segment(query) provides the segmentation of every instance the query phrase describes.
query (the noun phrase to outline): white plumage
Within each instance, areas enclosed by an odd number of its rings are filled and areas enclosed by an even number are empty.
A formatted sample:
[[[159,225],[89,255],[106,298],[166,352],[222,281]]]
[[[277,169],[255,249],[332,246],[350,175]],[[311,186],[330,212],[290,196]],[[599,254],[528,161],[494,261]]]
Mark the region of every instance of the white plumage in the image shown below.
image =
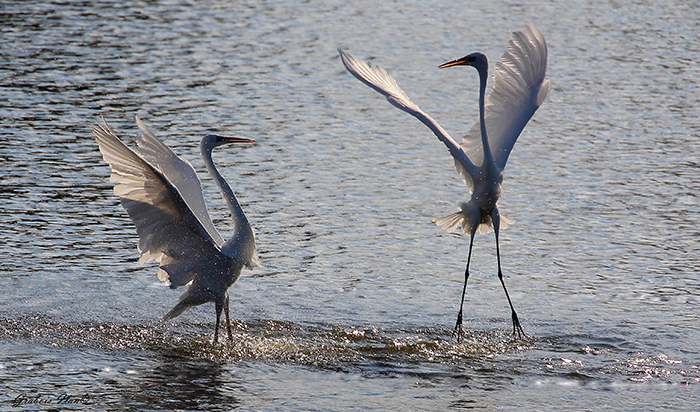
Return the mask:
[[[527,123],[546,98],[550,89],[550,81],[546,79],[547,49],[544,37],[534,25],[530,24],[521,32],[514,33],[501,60],[496,65],[493,75],[494,85],[489,95],[485,98],[486,83],[488,76],[488,58],[479,52],[442,64],[439,68],[466,65],[477,68],[480,81],[479,118],[459,144],[431,117],[412,102],[388,73],[380,67],[364,61],[338,49],[345,68],[358,79],[386,97],[391,104],[417,118],[432,130],[439,140],[443,142],[454,159],[456,169],[463,179],[471,195],[470,201],[460,203],[460,211],[432,221],[450,233],[461,227],[465,234],[470,234],[470,245],[461,304],[455,329],[459,337],[461,333],[463,301],[466,291],[473,240],[477,230],[482,233],[495,232],[498,263],[498,275],[511,308],[514,332],[520,335],[524,334],[504,283],[501,269],[498,239],[499,231],[514,222],[499,213],[497,202],[501,195],[501,187],[505,165],[517,139]]]
[[[238,278],[243,267],[259,266],[253,231],[232,190],[216,169],[211,158],[211,149],[229,143],[250,143],[254,140],[208,135],[202,139],[200,147],[206,167],[219,186],[233,218],[234,234],[230,240],[225,242],[211,221],[203,199],[201,184],[192,165],[179,157],[155,137],[137,116],[136,121],[143,134],[137,140],[137,148],[131,150],[113,132],[106,123],[93,125],[93,131],[104,159],[112,168],[111,181],[116,183],[114,190],[135,225],[139,238],[138,248],[141,254],[140,260],[142,264],[155,259],[159,264],[158,278],[169,283],[171,289],[190,284],[174,308],[164,316],[164,320],[172,319],[190,307],[211,301],[215,303],[217,317],[214,340],[217,341],[221,310],[225,311],[228,335],[231,339],[228,303],[228,289]]]

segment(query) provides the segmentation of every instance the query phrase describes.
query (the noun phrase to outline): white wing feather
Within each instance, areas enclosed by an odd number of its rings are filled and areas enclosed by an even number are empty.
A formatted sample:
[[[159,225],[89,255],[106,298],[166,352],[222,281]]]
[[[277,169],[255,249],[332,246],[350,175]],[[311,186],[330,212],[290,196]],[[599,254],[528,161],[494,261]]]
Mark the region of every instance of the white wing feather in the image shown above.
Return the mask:
[[[153,259],[160,263],[159,280],[169,281],[172,288],[189,283],[197,274],[197,268],[205,265],[220,253],[218,246],[213,243],[199,221],[191,211],[176,188],[152,165],[125,145],[106,124],[93,126],[93,131],[104,159],[111,166],[112,172],[110,180],[117,183],[114,190],[136,227],[139,238],[138,248],[141,253],[140,263],[145,263]]]
[[[432,118],[415,104],[409,98],[401,89],[396,82],[385,70],[378,66],[364,61],[338,48],[341,58],[346,69],[359,80],[386,97],[391,104],[417,118],[432,130],[439,140],[444,143],[455,160],[455,164],[470,190],[473,190],[473,182],[470,176],[478,171],[454,139]]]
[[[547,47],[543,34],[531,23],[523,32],[515,32],[508,44],[508,51],[503,54],[501,61],[497,63],[493,74],[494,86],[485,101],[485,118],[488,140],[496,165],[503,170],[514,144],[527,123],[546,98],[550,89],[550,81],[545,79],[547,62]],[[471,161],[479,167],[483,161],[483,148],[479,123],[478,119],[463,139],[460,145]]]
[[[143,134],[137,138],[137,147],[134,151],[141,157],[163,174],[172,185],[176,187],[185,202],[215,243],[221,248],[224,243],[224,240],[214,225],[207,210],[200,181],[192,165],[186,160],[182,159],[158,139],[136,115],[136,122]]]

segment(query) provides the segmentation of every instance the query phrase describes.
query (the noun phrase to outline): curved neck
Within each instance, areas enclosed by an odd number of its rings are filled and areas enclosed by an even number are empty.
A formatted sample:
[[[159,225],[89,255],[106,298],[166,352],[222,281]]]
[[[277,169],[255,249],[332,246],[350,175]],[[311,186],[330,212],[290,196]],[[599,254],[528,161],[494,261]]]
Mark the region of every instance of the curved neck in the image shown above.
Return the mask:
[[[478,69],[480,81],[479,104],[479,118],[483,149],[485,159],[487,158],[493,162],[493,157],[490,148],[487,135],[485,119],[485,94],[488,75],[488,68],[483,68],[481,67]]]
[[[217,184],[221,192],[234,221],[235,227],[239,228],[243,226],[240,224],[248,225],[247,219],[237,200],[235,195],[231,188],[218,171],[215,166],[212,159],[212,148],[202,146],[201,149],[202,155],[206,168]]]

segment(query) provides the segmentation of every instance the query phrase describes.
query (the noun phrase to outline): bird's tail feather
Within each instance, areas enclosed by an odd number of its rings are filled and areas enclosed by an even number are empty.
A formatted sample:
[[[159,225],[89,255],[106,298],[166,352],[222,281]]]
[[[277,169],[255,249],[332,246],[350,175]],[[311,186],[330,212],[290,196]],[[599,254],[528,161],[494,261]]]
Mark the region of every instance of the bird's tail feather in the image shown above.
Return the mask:
[[[504,230],[506,229],[515,222],[514,220],[505,216],[501,213],[500,216],[500,226],[499,230]]]
[[[211,296],[206,290],[199,287],[195,284],[192,284],[181,296],[176,306],[165,315],[163,316],[162,321],[166,321],[175,318],[191,307],[205,303],[208,301],[212,301]]]
[[[453,233],[461,224],[462,228],[465,233],[469,233],[469,227],[470,225],[468,219],[466,219],[464,215],[461,211],[444,217],[434,219],[431,221],[438,226],[445,230],[449,233]]]
[[[189,309],[192,305],[185,301],[180,301],[175,307],[162,317],[161,321],[167,321],[176,317],[183,313],[185,310]]]
[[[470,220],[461,212],[457,212],[450,215],[432,220],[433,223],[450,233],[454,232],[461,226],[463,233],[467,234],[471,233],[471,227]],[[479,224],[478,230],[480,234],[487,234],[493,231],[493,226],[491,218],[487,217],[484,221]],[[500,213],[500,226],[499,230],[504,230],[514,223],[514,220],[507,217]]]

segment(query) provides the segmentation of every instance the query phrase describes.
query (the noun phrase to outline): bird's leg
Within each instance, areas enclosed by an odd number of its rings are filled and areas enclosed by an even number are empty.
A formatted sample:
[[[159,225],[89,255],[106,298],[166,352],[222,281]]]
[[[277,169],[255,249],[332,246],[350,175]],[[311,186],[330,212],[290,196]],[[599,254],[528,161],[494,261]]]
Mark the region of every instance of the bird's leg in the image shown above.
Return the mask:
[[[462,327],[463,311],[463,304],[465,297],[469,275],[469,269],[473,243],[475,231],[472,230],[469,249],[468,258],[465,271],[463,289],[461,297],[460,309],[458,315],[454,331],[457,337],[457,341],[460,342],[461,337],[463,333]]]
[[[227,329],[228,337],[230,341],[234,341],[233,340],[230,323],[229,310],[229,297],[227,292],[226,294],[224,308],[226,324]]]
[[[499,229],[500,217],[496,208],[492,214],[492,220],[494,228],[496,242],[496,246],[498,270],[498,276],[503,288],[512,312],[513,334],[518,336],[521,340],[526,335],[521,325],[504,282],[500,259],[499,236]]]
[[[223,304],[221,303],[217,300],[215,303],[216,316],[215,333],[213,343],[218,343],[218,335],[220,320]]]

